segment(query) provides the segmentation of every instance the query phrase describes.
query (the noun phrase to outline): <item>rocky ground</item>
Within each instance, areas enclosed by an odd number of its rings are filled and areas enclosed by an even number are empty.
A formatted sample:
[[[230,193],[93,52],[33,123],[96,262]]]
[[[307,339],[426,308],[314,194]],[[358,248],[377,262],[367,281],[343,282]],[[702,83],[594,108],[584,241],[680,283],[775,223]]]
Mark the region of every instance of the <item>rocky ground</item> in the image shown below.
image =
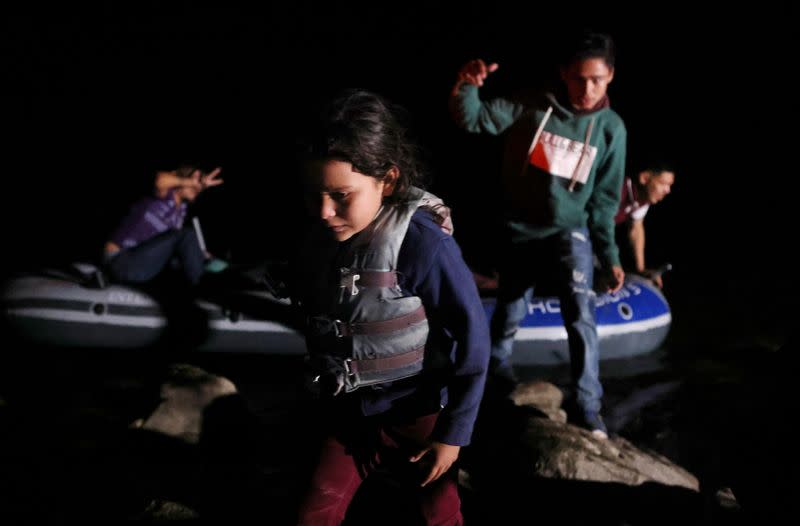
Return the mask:
[[[297,358],[198,354],[178,361],[193,364],[169,367],[172,358],[141,353],[33,349],[6,345],[0,387],[1,524],[175,524],[290,524],[309,458],[311,409],[295,381],[301,365]],[[568,524],[743,524],[777,517],[789,508],[793,460],[785,394],[797,349],[790,342],[779,351],[762,348],[731,350],[725,355],[654,355],[645,363],[632,362],[604,367],[607,419],[613,438],[601,442],[565,423],[559,407],[564,370],[523,370],[527,384],[507,400],[487,400],[471,448],[464,451],[460,478],[467,524],[559,523]],[[374,510],[382,509],[380,482],[365,486],[353,507],[349,524],[375,524]],[[399,524],[413,523],[413,513],[390,515]]]

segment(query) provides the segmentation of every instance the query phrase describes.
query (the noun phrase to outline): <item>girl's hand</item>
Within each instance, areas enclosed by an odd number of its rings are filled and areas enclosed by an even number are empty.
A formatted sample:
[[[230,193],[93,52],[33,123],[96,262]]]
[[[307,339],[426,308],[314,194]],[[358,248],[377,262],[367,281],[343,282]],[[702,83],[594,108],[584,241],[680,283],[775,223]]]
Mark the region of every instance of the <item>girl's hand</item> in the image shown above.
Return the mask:
[[[452,465],[458,457],[460,450],[460,446],[451,445],[439,442],[433,441],[418,452],[409,459],[412,462],[419,462],[423,457],[430,456],[431,465],[426,477],[421,484],[422,487],[436,480],[449,470]]]

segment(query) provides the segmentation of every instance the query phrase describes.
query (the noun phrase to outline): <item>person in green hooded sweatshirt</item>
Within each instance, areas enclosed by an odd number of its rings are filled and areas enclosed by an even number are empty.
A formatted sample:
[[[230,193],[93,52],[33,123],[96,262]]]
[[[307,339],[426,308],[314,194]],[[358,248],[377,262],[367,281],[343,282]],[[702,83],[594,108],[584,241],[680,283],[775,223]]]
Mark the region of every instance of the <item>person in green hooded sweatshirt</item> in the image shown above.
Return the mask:
[[[498,65],[475,59],[462,66],[450,97],[451,112],[457,124],[471,133],[505,134],[505,150],[501,175],[506,216],[503,249],[498,263],[499,285],[496,308],[491,320],[492,351],[489,371],[494,384],[502,392],[510,391],[517,382],[510,360],[514,338],[536,285],[546,280],[557,289],[569,344],[573,390],[568,412],[571,421],[603,439],[608,434],[601,416],[602,386],[599,379],[599,345],[595,318],[594,253],[609,281],[609,292],[619,291],[625,277],[615,240],[615,221],[625,169],[626,129],[621,117],[610,108],[607,88],[614,78],[615,54],[613,40],[607,34],[585,32],[572,39],[559,61],[560,86],[553,91],[519,99],[505,98],[481,99],[479,89]]]

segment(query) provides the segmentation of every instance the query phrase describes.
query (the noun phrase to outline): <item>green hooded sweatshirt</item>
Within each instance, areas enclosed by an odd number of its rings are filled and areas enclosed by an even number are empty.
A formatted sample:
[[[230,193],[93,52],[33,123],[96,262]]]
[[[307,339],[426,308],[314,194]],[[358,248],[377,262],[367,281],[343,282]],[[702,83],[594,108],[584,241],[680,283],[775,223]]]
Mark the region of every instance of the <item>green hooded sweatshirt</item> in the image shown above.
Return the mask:
[[[577,114],[557,101],[552,94],[539,95],[528,101],[497,98],[486,101],[480,100],[477,87],[465,83],[451,100],[451,108],[456,122],[468,132],[498,134],[506,132],[505,151],[502,173],[508,218],[513,242],[544,238],[563,230],[588,227],[596,254],[605,267],[620,265],[618,250],[614,238],[614,217],[618,208],[625,169],[626,129],[620,116],[608,107],[584,114]]]

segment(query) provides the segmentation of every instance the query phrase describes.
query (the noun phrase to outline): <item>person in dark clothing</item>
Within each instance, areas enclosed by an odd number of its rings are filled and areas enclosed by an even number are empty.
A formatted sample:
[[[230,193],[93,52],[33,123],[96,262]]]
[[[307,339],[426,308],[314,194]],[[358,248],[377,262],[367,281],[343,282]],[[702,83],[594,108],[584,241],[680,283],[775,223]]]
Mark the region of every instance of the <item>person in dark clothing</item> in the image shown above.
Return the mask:
[[[293,295],[308,323],[306,332],[310,383],[318,391],[327,416],[321,455],[300,510],[299,525],[341,524],[350,503],[365,477],[375,472],[388,473],[407,488],[414,487],[426,524],[463,524],[454,466],[461,447],[469,445],[483,390],[489,355],[488,323],[470,272],[453,237],[449,211],[440,199],[418,187],[421,175],[411,142],[398,119],[399,110],[381,97],[366,91],[348,90],[331,101],[302,149],[306,200],[315,218],[296,260]]]
[[[168,267],[173,261],[188,285],[197,285],[211,256],[203,250],[197,233],[192,226],[184,226],[188,205],[205,189],[221,185],[224,181],[218,177],[222,169],[218,168],[207,174],[193,166],[182,166],[173,171],[157,171],[155,182],[155,195],[137,201],[106,243],[104,249],[104,261],[112,280],[123,283],[133,284],[148,283]],[[209,268],[220,271],[218,262]]]
[[[208,324],[207,313],[195,303],[202,279],[226,269],[228,263],[212,257],[205,249],[200,233],[191,224],[185,226],[188,206],[205,190],[222,184],[223,180],[219,178],[220,168],[205,172],[192,165],[183,165],[175,170],[156,172],[154,195],[143,198],[134,203],[125,217],[113,232],[104,247],[103,260],[105,270],[113,282],[144,288],[158,303],[168,322],[162,343],[169,349],[176,350],[190,349],[203,342],[208,337]]]

